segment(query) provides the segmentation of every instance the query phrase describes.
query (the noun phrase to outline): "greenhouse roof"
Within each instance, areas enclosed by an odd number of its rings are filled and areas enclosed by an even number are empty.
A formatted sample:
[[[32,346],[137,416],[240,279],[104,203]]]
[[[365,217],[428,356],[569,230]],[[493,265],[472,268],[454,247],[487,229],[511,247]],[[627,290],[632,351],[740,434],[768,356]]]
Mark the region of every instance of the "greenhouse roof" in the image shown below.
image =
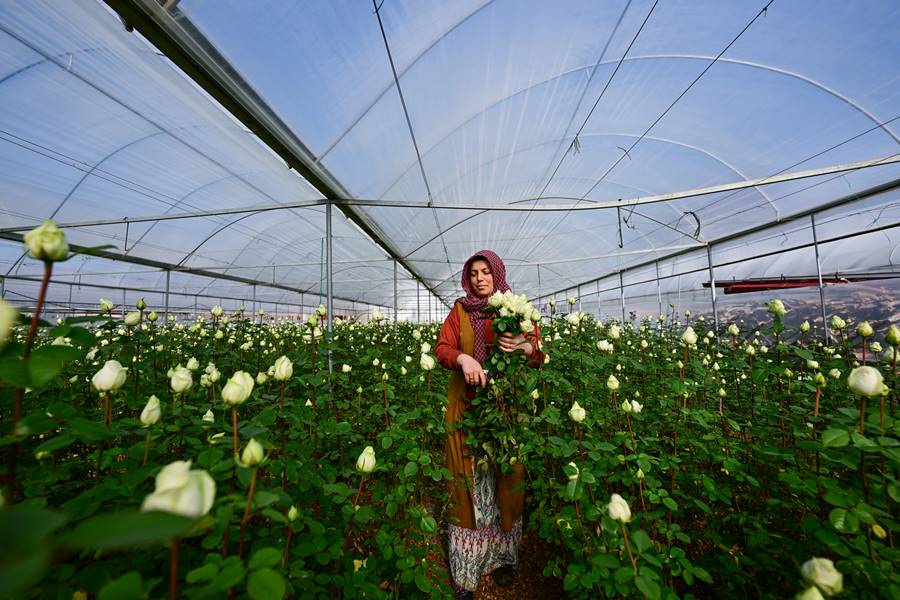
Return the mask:
[[[599,299],[606,290],[694,272],[696,288],[709,279],[708,257],[717,265],[717,277],[815,276],[811,216],[830,272],[891,271],[897,243],[900,136],[900,5],[891,1],[576,1],[560,3],[501,0],[338,2],[83,0],[61,3],[47,0],[0,5],[0,206],[2,210],[0,255],[10,288],[27,298],[42,266],[22,253],[20,233],[48,218],[66,226],[70,243],[85,247],[112,245],[103,257],[84,255],[56,267],[60,281],[160,292],[168,285],[182,296],[249,298],[249,283],[260,301],[300,304],[300,293],[319,298],[323,292],[327,209],[333,205],[333,292],[339,300],[391,306],[398,264],[401,305],[415,308],[417,281],[447,304],[460,294],[460,267],[475,250],[492,248],[505,259],[515,291],[534,297],[570,291]],[[86,302],[104,294],[79,288]]]

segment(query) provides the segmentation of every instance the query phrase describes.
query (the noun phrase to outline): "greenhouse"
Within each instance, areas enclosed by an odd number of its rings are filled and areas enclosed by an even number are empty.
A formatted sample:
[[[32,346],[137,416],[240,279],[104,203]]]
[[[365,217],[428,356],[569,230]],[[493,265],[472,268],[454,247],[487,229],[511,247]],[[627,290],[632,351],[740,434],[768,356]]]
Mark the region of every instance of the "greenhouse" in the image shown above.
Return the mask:
[[[0,2],[0,395],[2,407],[0,598],[900,598],[900,418],[897,414],[900,331],[900,5],[893,1],[527,0],[241,2],[236,0],[33,0]]]

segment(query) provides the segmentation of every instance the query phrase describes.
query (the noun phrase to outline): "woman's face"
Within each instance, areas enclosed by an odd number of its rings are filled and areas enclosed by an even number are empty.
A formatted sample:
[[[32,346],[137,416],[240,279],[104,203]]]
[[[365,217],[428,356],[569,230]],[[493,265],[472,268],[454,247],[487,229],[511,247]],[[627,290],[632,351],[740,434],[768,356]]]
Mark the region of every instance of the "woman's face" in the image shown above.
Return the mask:
[[[479,259],[472,262],[470,266],[469,275],[470,286],[476,295],[481,298],[487,297],[493,294],[494,288],[493,278],[490,266],[486,260]]]

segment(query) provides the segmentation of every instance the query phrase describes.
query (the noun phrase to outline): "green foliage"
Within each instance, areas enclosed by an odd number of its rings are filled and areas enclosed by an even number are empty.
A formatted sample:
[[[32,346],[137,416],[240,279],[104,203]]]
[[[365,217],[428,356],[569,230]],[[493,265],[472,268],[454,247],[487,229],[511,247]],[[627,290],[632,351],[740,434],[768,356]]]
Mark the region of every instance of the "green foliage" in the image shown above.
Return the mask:
[[[0,597],[71,597],[76,590],[102,598],[162,597],[166,593],[171,540],[180,539],[179,589],[184,597],[317,598],[450,597],[449,580],[441,562],[440,526],[446,521],[448,471],[444,464],[446,370],[419,371],[420,343],[436,344],[437,326],[341,325],[330,340],[295,323],[261,325],[242,318],[165,326],[145,324],[129,329],[106,317],[41,325],[33,353],[26,362],[22,335],[0,350],[0,400],[10,415],[17,388],[27,388],[18,427],[4,430],[0,445],[18,449],[17,492],[0,513]],[[900,420],[895,417],[897,377],[888,363],[880,366],[891,393],[864,408],[844,382],[856,355],[848,338],[836,349],[793,338],[789,322],[746,339],[709,339],[705,322],[691,322],[700,340],[690,349],[680,342],[683,324],[644,321],[620,324],[617,338],[610,323],[558,318],[541,326],[549,364],[534,369],[521,354],[492,353],[487,366],[495,383],[477,397],[465,420],[476,455],[503,468],[513,460],[526,466],[526,525],[555,549],[545,568],[573,598],[790,597],[802,589],[798,566],[812,556],[833,558],[853,596],[868,598],[900,596],[900,577],[891,569],[900,559],[892,541],[898,533]],[[218,491],[210,514],[198,520],[138,510],[162,465],[185,459],[212,475]],[[239,450],[254,436],[269,456],[257,472],[253,502],[247,507],[251,470],[236,465],[232,453],[232,411],[221,402],[222,385],[237,370],[264,374],[281,354],[294,361],[294,376],[282,385],[269,376],[236,411]],[[104,404],[89,380],[111,358],[129,368],[125,384],[109,397],[110,425],[103,423]],[[190,390],[176,397],[166,372],[193,357],[199,362]],[[634,518],[622,527],[606,510],[612,492],[627,500]],[[162,420],[147,429],[139,417],[151,393],[161,399]],[[364,478],[354,469],[358,455],[369,444],[376,450],[377,468]],[[818,391],[808,361],[817,360],[822,374],[838,368],[843,374]],[[577,428],[567,414],[575,400],[587,411]],[[199,382],[209,362],[222,373],[218,382]],[[244,511],[248,514],[243,557],[236,556]],[[643,404],[641,412],[623,412],[625,400]],[[611,374],[621,383],[614,392],[606,384]],[[612,350],[597,349],[601,339],[613,344]],[[328,374],[326,354],[338,368]]]

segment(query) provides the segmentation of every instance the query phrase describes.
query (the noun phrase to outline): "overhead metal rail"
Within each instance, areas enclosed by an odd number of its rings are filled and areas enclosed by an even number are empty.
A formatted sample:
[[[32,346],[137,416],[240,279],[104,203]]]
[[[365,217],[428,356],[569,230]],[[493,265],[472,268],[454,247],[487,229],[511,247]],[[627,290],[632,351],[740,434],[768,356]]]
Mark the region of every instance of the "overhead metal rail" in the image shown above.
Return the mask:
[[[117,225],[231,215],[323,206],[330,203],[336,207],[367,206],[390,208],[433,208],[443,210],[467,210],[513,212],[573,212],[601,210],[688,199],[718,193],[744,189],[900,163],[900,153],[886,157],[837,165],[761,178],[747,180],[677,192],[609,201],[580,200],[590,204],[545,205],[532,208],[518,203],[542,200],[579,200],[575,197],[561,196],[548,196],[519,200],[517,204],[441,203],[406,201],[346,198],[320,199],[181,213],[117,218],[65,223],[56,223],[59,228],[75,228]],[[19,232],[33,229],[32,225],[2,228],[0,232]]]
[[[259,281],[238,276],[181,266],[176,266],[165,262],[103,250],[99,250],[75,244],[69,243],[70,250],[76,253],[84,254],[121,262],[136,264],[157,269],[161,271],[172,271],[220,280],[225,280],[250,285],[260,285],[268,288],[277,289],[300,294],[311,294],[314,288],[302,289],[271,282]],[[16,232],[6,232],[0,231],[0,239],[24,243],[24,235]],[[344,301],[366,303],[359,300],[336,296],[335,298]]]
[[[436,292],[385,238],[376,226],[349,205],[334,201],[352,196],[327,169],[317,161],[314,155],[215,48],[180,10],[175,2],[164,7],[154,0],[104,0],[123,20],[127,25],[136,29],[200,87],[209,94],[325,197],[323,204],[333,203],[378,246],[401,265],[415,279],[437,297]]]
[[[783,224],[809,218],[814,215],[835,208],[900,188],[900,177],[879,185],[871,187],[860,192],[846,195],[821,205],[751,227],[707,242],[708,246],[719,245]],[[672,260],[696,250],[696,248],[689,248],[649,260],[637,263],[619,271],[614,271],[582,282],[576,285],[585,285],[597,282],[625,271],[632,271],[653,265],[657,260]],[[900,225],[895,223],[889,225],[843,235],[825,240],[818,240],[818,244],[822,244],[894,227]],[[546,297],[553,297],[575,287],[573,285],[543,294],[540,298],[531,299],[536,301]],[[755,255],[751,258],[755,259],[771,255],[780,254],[788,250],[781,249],[776,251]],[[797,246],[792,249],[798,249],[815,245],[811,242]],[[747,259],[714,265],[719,266],[741,262]],[[706,265],[698,270],[708,270]]]

